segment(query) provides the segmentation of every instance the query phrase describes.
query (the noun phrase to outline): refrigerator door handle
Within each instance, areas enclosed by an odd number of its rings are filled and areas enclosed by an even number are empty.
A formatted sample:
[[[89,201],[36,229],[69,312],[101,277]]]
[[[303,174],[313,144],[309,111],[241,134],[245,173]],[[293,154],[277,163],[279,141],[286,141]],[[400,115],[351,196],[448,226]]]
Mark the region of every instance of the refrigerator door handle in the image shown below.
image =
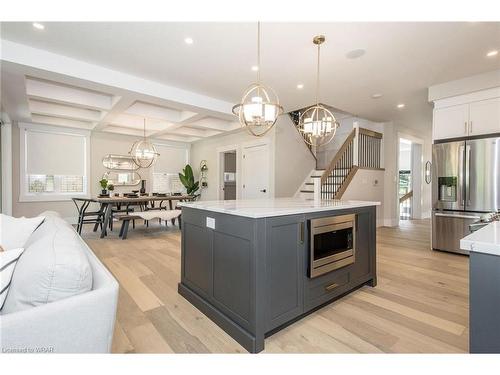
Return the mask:
[[[465,175],[465,181],[466,197],[463,198],[467,199],[467,205],[471,205],[470,194],[470,166],[471,145],[466,145],[466,156]]]
[[[458,190],[460,194],[461,208],[464,209],[465,207],[465,194],[466,192],[465,187],[464,172],[465,164],[464,166],[464,161],[465,145],[464,147],[463,145],[459,147],[459,159],[458,174],[460,184],[457,190]]]
[[[477,220],[482,218],[479,216],[474,216],[458,214],[450,214],[438,213],[433,214],[436,216],[445,217],[457,218],[470,219],[475,219]]]

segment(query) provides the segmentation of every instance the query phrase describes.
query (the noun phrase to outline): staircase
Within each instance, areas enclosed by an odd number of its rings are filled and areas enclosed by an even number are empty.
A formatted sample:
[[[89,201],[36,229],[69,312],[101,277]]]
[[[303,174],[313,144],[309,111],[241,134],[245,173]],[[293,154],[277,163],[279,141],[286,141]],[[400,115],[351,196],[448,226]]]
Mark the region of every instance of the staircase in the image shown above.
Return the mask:
[[[296,196],[309,200],[320,199],[340,199],[359,169],[367,169],[382,170],[381,163],[382,134],[363,128],[355,127],[346,139],[338,151],[332,159],[326,169],[316,169],[311,172],[297,192]],[[293,116],[292,119],[297,124],[296,120]]]
[[[306,179],[301,186],[298,191],[296,195],[302,198],[309,200],[313,200],[314,198],[314,190],[315,180],[317,179],[321,179],[324,169],[316,169],[311,172],[311,173]]]

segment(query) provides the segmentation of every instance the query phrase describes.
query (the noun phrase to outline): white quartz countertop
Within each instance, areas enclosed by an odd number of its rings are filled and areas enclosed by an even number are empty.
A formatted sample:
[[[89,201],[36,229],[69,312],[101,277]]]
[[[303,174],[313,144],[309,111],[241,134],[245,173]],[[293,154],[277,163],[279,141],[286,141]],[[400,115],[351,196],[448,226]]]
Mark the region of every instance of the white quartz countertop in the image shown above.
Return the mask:
[[[495,221],[463,238],[460,242],[460,246],[462,250],[467,250],[472,252],[476,252],[495,255],[500,256],[500,221]]]
[[[317,201],[298,198],[277,198],[273,199],[250,199],[246,200],[212,201],[180,202],[179,206],[188,207],[210,211],[229,214],[254,218],[258,218],[279,216],[345,209],[380,205],[381,202],[349,200],[321,200]]]

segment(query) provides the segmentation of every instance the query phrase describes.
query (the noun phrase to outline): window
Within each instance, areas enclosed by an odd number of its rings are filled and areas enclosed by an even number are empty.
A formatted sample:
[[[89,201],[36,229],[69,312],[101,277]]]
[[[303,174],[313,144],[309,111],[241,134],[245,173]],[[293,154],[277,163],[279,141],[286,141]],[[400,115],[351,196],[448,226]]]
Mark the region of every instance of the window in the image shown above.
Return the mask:
[[[43,201],[68,200],[76,196],[88,196],[88,188],[89,145],[90,132],[78,129],[60,128],[30,124],[20,124],[20,156],[21,160],[20,167],[20,201]]]

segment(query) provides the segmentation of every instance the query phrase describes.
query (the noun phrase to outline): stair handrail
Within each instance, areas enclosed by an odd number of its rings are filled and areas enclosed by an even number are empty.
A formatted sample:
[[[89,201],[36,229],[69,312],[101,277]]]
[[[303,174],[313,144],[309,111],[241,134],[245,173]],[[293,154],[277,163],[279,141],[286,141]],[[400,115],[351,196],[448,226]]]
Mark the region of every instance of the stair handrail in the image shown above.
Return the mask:
[[[323,173],[321,177],[321,183],[323,184],[334,169],[337,163],[340,159],[348,146],[354,138],[356,134],[356,129],[353,129],[344,142],[341,147],[327,167]]]
[[[409,199],[412,197],[413,197],[413,190],[411,190],[408,192],[400,198],[399,197],[399,202],[400,204]]]

